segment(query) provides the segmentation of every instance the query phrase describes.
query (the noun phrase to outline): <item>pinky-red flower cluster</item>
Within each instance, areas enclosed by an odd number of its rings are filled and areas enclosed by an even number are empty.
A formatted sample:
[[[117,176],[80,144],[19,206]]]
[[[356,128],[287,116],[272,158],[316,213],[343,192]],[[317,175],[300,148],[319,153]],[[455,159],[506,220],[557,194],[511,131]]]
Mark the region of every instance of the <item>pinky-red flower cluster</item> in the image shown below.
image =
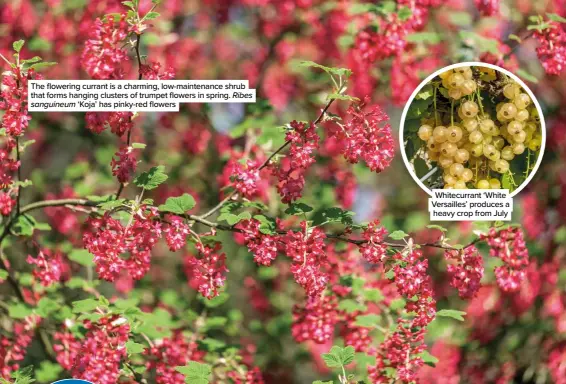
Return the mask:
[[[229,271],[226,266],[226,254],[217,252],[221,249],[221,243],[216,243],[213,247],[199,243],[195,246],[199,252],[199,257],[189,256],[186,260],[186,272],[189,277],[191,282],[202,296],[208,299],[216,297],[219,293],[219,289],[224,286],[226,278],[225,273]]]
[[[323,297],[309,298],[304,306],[296,305],[293,310],[293,324],[291,330],[293,337],[299,342],[310,340],[321,344],[326,342],[332,338],[335,326],[338,322],[337,301],[335,296],[325,296]]]
[[[312,123],[305,123],[293,121],[289,125],[293,129],[286,134],[286,141],[290,143],[290,149],[287,157],[281,160],[279,166],[273,168],[273,173],[278,179],[277,189],[282,198],[282,202],[289,203],[301,197],[303,188],[305,183],[304,176],[308,168],[314,163],[315,159],[313,153],[319,146],[319,136],[316,132],[316,126]]]
[[[370,263],[378,263],[384,261],[386,254],[387,246],[383,243],[384,239],[387,235],[387,230],[381,225],[379,220],[374,220],[368,224],[367,228],[363,231],[363,238],[367,241],[360,246],[360,251],[364,258]]]
[[[444,258],[455,263],[447,265],[447,271],[451,278],[451,286],[458,289],[459,294],[461,298],[471,298],[475,296],[480,287],[480,282],[484,272],[483,259],[474,245],[466,247],[462,250],[447,250]]]
[[[178,366],[182,366],[188,363],[188,361],[200,361],[205,352],[198,350],[198,344],[194,341],[189,340],[181,331],[174,331],[172,336],[158,340],[156,344],[145,350],[144,354],[148,356],[149,360],[146,365],[148,370],[155,370],[155,382],[158,384],[182,384],[186,382],[185,376],[175,369]]]
[[[566,67],[566,33],[560,23],[555,22],[551,22],[549,27],[540,31],[535,31],[534,35],[539,43],[539,47],[536,49],[538,57],[547,73],[551,75],[559,75]]]
[[[33,315],[13,324],[13,334],[11,337],[7,336],[0,336],[0,377],[8,378],[12,372],[19,369],[19,363],[25,358],[28,347],[32,341],[37,327],[40,320],[39,316]]]
[[[269,266],[275,259],[277,255],[277,237],[272,235],[264,234],[260,231],[260,227],[261,223],[255,219],[248,220],[244,220],[238,223],[238,227],[242,232],[245,241],[249,251],[253,253],[255,262],[261,265]]]
[[[102,384],[113,384],[117,383],[120,376],[120,369],[122,360],[127,356],[126,343],[129,337],[130,327],[126,318],[121,317],[117,315],[113,315],[100,318],[96,323],[86,320],[84,326],[87,330],[85,337],[80,342],[81,346],[75,357],[72,369],[72,373],[73,377],[90,381]]]
[[[102,217],[90,217],[87,221],[88,230],[83,234],[83,241],[86,249],[93,254],[97,272],[101,278],[110,281],[114,281],[124,269],[133,279],[141,279],[150,268],[151,251],[161,236],[161,222],[157,220],[158,214],[157,210],[153,207],[149,210],[142,206],[139,213],[134,214],[131,223],[125,227],[117,220],[111,217],[109,213],[105,213]],[[129,253],[129,259],[121,258],[125,253]]]
[[[117,177],[118,181],[123,184],[128,182],[132,176],[135,172],[137,167],[137,161],[131,146],[122,146],[115,154],[111,161],[112,174]]]
[[[526,275],[526,269],[529,264],[529,257],[521,228],[511,227],[498,231],[492,227],[486,235],[482,235],[482,239],[486,240],[490,248],[490,255],[499,258],[505,264],[495,268],[495,273],[498,285],[503,290],[507,292],[514,292],[519,290],[520,286]]]
[[[309,228],[306,221],[300,223],[301,230],[297,232],[290,230],[283,236],[280,239],[283,244],[287,256],[291,258],[293,262],[291,266],[291,270],[297,283],[303,287],[307,295],[312,298],[319,296],[325,288],[329,280],[328,274],[322,270],[326,264],[325,245],[324,240],[327,236],[319,227]]]
[[[363,159],[372,171],[380,172],[390,165],[395,153],[395,148],[390,126],[388,122],[389,118],[385,112],[377,105],[373,107],[369,110],[365,110],[366,103],[370,100],[366,99],[364,102],[351,105],[347,111],[347,114],[349,118],[342,130],[337,130],[336,136],[343,141],[344,145],[342,152],[347,160],[351,163],[357,163]]]
[[[42,285],[48,287],[54,283],[59,282],[64,271],[67,267],[62,255],[60,252],[44,249],[39,251],[39,253],[35,258],[30,255],[29,254],[26,260],[28,264],[35,264],[35,267],[32,273],[35,278],[40,281]]]
[[[185,223],[184,219],[180,217],[173,215],[167,216],[167,223],[163,227],[163,233],[165,234],[165,238],[170,250],[175,252],[185,246],[187,237],[190,231],[189,225]]]
[[[5,111],[2,117],[2,127],[6,129],[6,133],[11,136],[21,136],[25,131],[29,124],[31,117],[28,112],[28,80],[33,79],[42,79],[42,76],[36,75],[33,68],[25,72],[20,68],[13,68],[12,70],[2,73],[0,109]]]
[[[121,66],[122,62],[129,59],[127,51],[124,47],[124,41],[129,33],[129,29],[125,15],[121,15],[120,20],[115,20],[114,16],[110,15],[102,22],[99,18],[94,22],[94,26],[91,38],[87,40],[81,57],[81,62],[83,67],[90,77],[97,79],[119,79],[123,77]]]

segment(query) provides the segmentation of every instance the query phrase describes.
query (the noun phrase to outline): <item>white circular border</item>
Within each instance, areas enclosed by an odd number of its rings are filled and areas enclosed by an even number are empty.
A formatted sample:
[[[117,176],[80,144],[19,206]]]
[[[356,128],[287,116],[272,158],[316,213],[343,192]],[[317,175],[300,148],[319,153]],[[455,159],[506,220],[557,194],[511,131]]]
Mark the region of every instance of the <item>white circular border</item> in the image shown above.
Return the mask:
[[[545,121],[540,104],[530,89],[519,77],[505,69],[495,65],[481,62],[464,62],[444,67],[438,70],[424,79],[414,91],[405,106],[401,117],[399,134],[400,142],[400,147],[403,160],[411,176],[416,182],[429,196],[433,197],[432,190],[424,185],[417,176],[412,165],[408,160],[405,152],[404,137],[404,129],[407,113],[413,101],[422,88],[428,84],[433,79],[441,73],[455,68],[476,66],[487,67],[502,72],[514,80],[527,92],[537,109],[540,119],[542,138],[541,146],[538,158],[536,164],[527,178],[520,186],[509,195],[511,198],[518,194],[523,188],[527,186],[537,171],[543,159],[546,143],[546,126]]]

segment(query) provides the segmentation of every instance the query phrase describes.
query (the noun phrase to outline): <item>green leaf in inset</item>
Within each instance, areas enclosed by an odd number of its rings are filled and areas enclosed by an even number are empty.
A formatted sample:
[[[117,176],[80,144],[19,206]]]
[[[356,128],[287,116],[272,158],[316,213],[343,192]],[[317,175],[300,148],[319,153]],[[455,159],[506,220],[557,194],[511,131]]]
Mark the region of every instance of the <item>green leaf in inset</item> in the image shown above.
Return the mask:
[[[460,321],[464,321],[465,320],[463,316],[467,313],[465,312],[457,310],[456,310],[442,309],[444,310],[437,311],[436,315],[442,317],[449,317]]]
[[[142,187],[147,190],[151,190],[155,188],[168,179],[168,176],[164,173],[165,167],[161,165],[159,166],[153,167],[148,171],[141,174],[134,179],[134,184],[139,187]]]
[[[177,197],[170,197],[166,200],[165,204],[159,205],[158,209],[163,212],[169,212],[181,215],[192,209],[195,205],[195,199],[190,194],[186,193],[181,196]]]

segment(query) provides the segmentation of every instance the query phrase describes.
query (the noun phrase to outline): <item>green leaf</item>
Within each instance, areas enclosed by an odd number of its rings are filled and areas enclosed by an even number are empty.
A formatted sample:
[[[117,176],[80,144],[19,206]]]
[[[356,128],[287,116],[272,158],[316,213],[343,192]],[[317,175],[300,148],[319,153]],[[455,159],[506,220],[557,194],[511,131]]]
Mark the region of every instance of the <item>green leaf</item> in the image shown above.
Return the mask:
[[[337,346],[333,346],[330,351],[329,353],[322,354],[321,356],[327,367],[332,368],[338,368],[342,366],[341,356],[340,358],[342,348],[341,348]]]
[[[134,184],[139,187],[149,190],[154,189],[169,178],[164,172],[165,167],[161,165],[159,166],[153,167],[147,172],[145,172],[138,176],[134,180]]]
[[[166,200],[165,204],[159,205],[158,209],[163,212],[169,212],[181,215],[192,209],[196,205],[195,200],[190,194],[186,193],[181,196],[177,197],[170,197]]]
[[[546,14],[548,18],[549,19],[553,21],[562,23],[566,23],[566,18],[560,16],[560,15],[553,13],[548,13]]]
[[[344,366],[349,364],[354,361],[355,354],[355,349],[351,346],[347,346],[346,348],[342,348],[338,346],[333,346],[328,353],[321,355],[327,367],[331,368],[335,368]]]
[[[313,216],[313,225],[316,226],[322,225],[328,223],[336,222],[340,222],[347,226],[351,225],[353,222],[352,216],[354,215],[354,212],[344,210],[338,207],[332,207],[328,208],[325,208],[316,212]]]
[[[36,63],[30,66],[30,68],[36,70],[36,71],[42,69],[53,66],[59,64],[56,62],[38,62],[40,63]]]
[[[160,13],[156,12],[149,12],[144,16],[144,20],[151,20],[155,19],[160,16]]]
[[[219,295],[211,299],[207,299],[201,296],[201,300],[205,305],[206,307],[210,308],[214,308],[218,307],[226,302],[230,298],[229,294],[225,292],[221,292]]]
[[[299,65],[299,66],[304,67],[312,67],[321,69],[326,72],[330,74],[341,76],[349,77],[352,73],[353,72],[349,69],[345,68],[341,68],[327,67],[316,63],[312,61],[302,61]]]
[[[94,260],[93,262],[94,257],[90,252],[84,249],[73,249],[68,255],[69,259],[77,263],[86,267],[91,267],[95,265]]]
[[[277,229],[276,222],[273,218],[270,218],[263,215],[254,215],[253,218],[257,220],[261,223],[259,229],[260,232],[264,234],[275,234]]]
[[[107,201],[98,205],[100,209],[105,210],[112,210],[117,208],[123,205],[126,201],[126,200],[122,198],[123,199],[113,200]]]
[[[361,315],[356,317],[355,325],[357,326],[371,328],[375,327],[375,325],[379,324],[381,318],[379,315],[373,314],[370,314],[366,315]]]
[[[369,3],[355,3],[350,5],[348,9],[348,13],[351,15],[363,14],[368,13],[376,13],[378,12],[378,8],[375,4]]]
[[[446,231],[447,233],[447,229],[439,225],[434,225],[430,224],[432,225],[427,225],[426,228],[440,230],[440,231],[445,233]]]
[[[123,1],[122,4],[134,10],[135,10],[135,6],[133,2],[131,1]]]
[[[312,211],[313,209],[312,207],[306,204],[300,202],[296,202],[289,205],[289,206],[285,211],[286,214],[295,215],[301,215]]]
[[[338,309],[346,312],[347,313],[353,313],[357,311],[363,311],[368,310],[366,306],[351,299],[344,299],[346,300],[342,300],[339,304]]]
[[[460,321],[464,321],[465,320],[463,316],[467,313],[466,312],[455,310],[450,310],[442,309],[444,310],[437,311],[436,315],[442,317],[449,317]]]
[[[484,37],[474,32],[463,30],[459,32],[461,39],[475,47],[480,53],[487,52],[494,54],[499,54],[498,40],[493,39]]]
[[[193,384],[208,384],[210,379],[211,371],[210,365],[200,363],[193,361],[189,361],[188,365],[184,366],[178,366],[174,368],[186,377],[186,382]]]
[[[100,306],[100,302],[98,300],[91,298],[88,299],[80,300],[72,302],[72,312],[75,313],[83,313],[90,312],[94,310],[99,306]]]
[[[12,45],[14,50],[15,51],[18,53],[20,52],[25,43],[25,41],[23,40],[19,40],[14,42],[13,43]]]
[[[128,340],[125,345],[126,347],[127,352],[129,355],[133,354],[137,354],[141,353],[146,349],[144,345],[139,343],[137,343],[131,340]]]
[[[42,60],[42,58],[38,56],[35,56],[29,59],[26,59],[19,61],[23,64],[30,64],[38,62]]]
[[[12,227],[14,233],[19,236],[32,236],[36,223],[35,219],[33,217],[23,214],[25,215],[18,216],[15,223]]]
[[[397,13],[398,17],[401,21],[405,21],[409,19],[412,15],[412,11],[409,7],[403,6]]]
[[[216,316],[214,317],[208,317],[205,322],[203,329],[207,330],[223,328],[227,323],[228,319],[226,317]]]
[[[313,384],[333,384],[333,381],[324,381],[324,382],[320,380],[317,380],[312,383]]]
[[[526,71],[522,69],[518,69],[517,71],[516,69],[516,74],[520,77],[528,81],[533,83],[537,83],[539,82],[537,78]]]
[[[391,233],[390,233],[388,237],[394,240],[401,240],[409,236],[408,234],[401,230],[397,230]]]
[[[392,311],[396,311],[402,309],[404,306],[405,308],[406,301],[402,298],[398,298],[393,300],[392,300],[389,306],[389,309]]]
[[[132,148],[137,149],[144,149],[146,148],[146,144],[144,143],[132,143]]]
[[[471,14],[467,12],[450,12],[449,14],[449,18],[452,24],[460,26],[468,26],[472,25],[473,21],[473,19]]]
[[[518,43],[522,43],[522,39],[518,36],[514,34],[511,34],[507,37],[511,40],[514,40],[518,42]]]
[[[434,356],[430,354],[427,350],[424,350],[420,355],[424,363],[432,367],[435,367],[439,360]]]
[[[36,311],[39,316],[43,318],[45,318],[56,311],[59,310],[60,306],[58,303],[51,299],[47,297],[44,297],[38,302]]]
[[[41,363],[39,368],[35,370],[35,375],[38,381],[44,383],[48,382],[52,382],[58,379],[63,370],[63,368],[58,364],[44,359]]]
[[[8,271],[1,269],[0,270],[0,280],[6,280],[9,274],[8,275]]]
[[[334,93],[327,95],[327,100],[340,100],[345,101],[356,102],[360,100],[360,99],[355,97],[343,94]]]
[[[387,15],[391,14],[396,11],[397,5],[395,1],[388,0],[386,1],[381,1],[378,5],[377,7],[379,12],[383,14],[383,15]]]
[[[23,319],[32,314],[32,309],[24,304],[22,303],[15,303],[8,306],[8,316],[14,319]]]
[[[435,32],[415,32],[417,33],[412,33],[406,36],[405,40],[409,42],[416,43],[420,43],[437,44],[442,41],[442,39],[441,35]]]
[[[383,301],[384,297],[380,289],[374,288],[370,288],[372,289],[366,289],[363,291],[364,299],[367,301],[375,303],[379,303],[379,302]]]

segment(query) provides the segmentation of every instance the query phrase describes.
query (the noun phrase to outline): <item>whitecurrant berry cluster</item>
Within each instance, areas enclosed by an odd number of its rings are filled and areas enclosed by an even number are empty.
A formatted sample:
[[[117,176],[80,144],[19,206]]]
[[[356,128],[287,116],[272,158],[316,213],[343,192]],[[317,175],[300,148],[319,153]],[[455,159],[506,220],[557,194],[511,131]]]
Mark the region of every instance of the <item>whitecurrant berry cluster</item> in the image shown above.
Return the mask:
[[[542,143],[541,127],[538,112],[531,99],[522,87],[503,74],[488,68],[470,67],[460,67],[442,73],[431,83],[434,90],[434,101],[421,121],[423,123],[418,130],[417,135],[422,142],[420,155],[430,167],[437,166],[442,170],[441,184],[446,189],[499,189],[503,187],[502,182],[506,177],[506,188],[513,189],[518,186],[517,181],[524,179],[532,169]],[[511,167],[516,162],[518,167]]]

